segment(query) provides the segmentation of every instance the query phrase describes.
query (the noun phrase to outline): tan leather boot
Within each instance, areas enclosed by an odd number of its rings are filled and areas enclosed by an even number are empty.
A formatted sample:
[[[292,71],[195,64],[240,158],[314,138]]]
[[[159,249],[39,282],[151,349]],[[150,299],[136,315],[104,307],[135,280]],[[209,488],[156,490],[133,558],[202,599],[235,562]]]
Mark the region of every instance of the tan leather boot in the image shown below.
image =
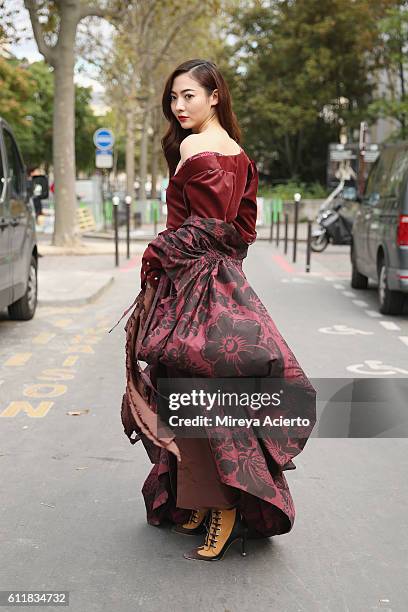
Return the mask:
[[[211,518],[204,544],[183,555],[186,559],[209,561],[221,560],[231,544],[237,540],[241,540],[241,552],[242,556],[246,556],[245,547],[247,533],[248,529],[241,517],[240,512],[235,508],[230,509],[211,509]]]
[[[210,510],[204,509],[193,509],[191,512],[190,517],[188,521],[182,525],[175,526],[172,530],[173,532],[188,535],[198,535],[206,533],[205,520]]]

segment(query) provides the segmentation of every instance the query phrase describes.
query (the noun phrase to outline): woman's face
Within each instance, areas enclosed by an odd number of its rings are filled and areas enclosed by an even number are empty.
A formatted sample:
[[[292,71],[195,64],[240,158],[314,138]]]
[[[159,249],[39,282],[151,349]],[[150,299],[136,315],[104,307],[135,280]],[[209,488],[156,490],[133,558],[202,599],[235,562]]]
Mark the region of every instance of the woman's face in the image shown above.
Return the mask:
[[[185,72],[174,79],[170,97],[171,105],[171,109],[176,118],[184,129],[190,129],[195,133],[200,132],[202,127],[207,124],[209,119],[215,115],[215,106],[218,100],[217,90],[215,89],[209,97],[206,90],[199,83]]]

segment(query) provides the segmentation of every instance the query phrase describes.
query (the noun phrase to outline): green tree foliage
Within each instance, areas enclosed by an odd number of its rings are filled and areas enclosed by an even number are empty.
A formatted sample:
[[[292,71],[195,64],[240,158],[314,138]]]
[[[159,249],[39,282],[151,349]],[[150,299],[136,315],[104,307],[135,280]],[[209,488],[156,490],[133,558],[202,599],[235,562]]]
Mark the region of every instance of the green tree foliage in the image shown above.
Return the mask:
[[[0,57],[0,114],[11,126],[16,136],[27,166],[32,167],[44,164],[47,169],[52,163],[52,139],[54,84],[52,70],[43,60],[29,64],[25,61],[15,59],[7,59]],[[77,163],[77,169],[91,172],[94,168],[94,147],[92,137],[94,132],[99,126],[99,118],[95,116],[90,105],[91,101],[91,89],[75,85],[75,116],[76,128],[75,143]]]
[[[386,0],[300,0],[266,1],[254,0],[249,2],[231,3],[229,31],[235,38],[228,53],[235,72],[233,87],[236,111],[244,128],[250,150],[259,161],[265,177],[272,179],[296,177],[309,181],[319,179],[324,183],[328,142],[338,140],[340,128],[346,124],[350,135],[366,115],[366,109],[372,99],[374,84],[369,74],[376,68],[375,48],[379,37],[378,20],[390,3]]]
[[[396,119],[399,124],[399,128],[392,137],[396,139],[406,139],[408,135],[408,99],[406,94],[407,82],[408,34],[408,6],[406,1],[399,1],[395,7],[391,7],[387,10],[386,15],[379,23],[381,37],[378,52],[382,80],[385,87],[377,94],[376,98],[369,108],[370,117],[373,122],[379,117]]]
[[[92,89],[76,85],[75,90],[75,146],[77,171],[80,170],[90,173],[94,171],[95,167],[95,147],[93,141],[93,134],[97,128],[102,127],[100,118],[95,116],[90,105],[92,93]]]
[[[12,125],[20,125],[26,130],[29,126],[29,120],[26,118],[27,114],[27,105],[32,94],[33,87],[33,83],[27,71],[24,67],[20,66],[18,60],[11,60],[0,56],[0,113],[2,117]]]

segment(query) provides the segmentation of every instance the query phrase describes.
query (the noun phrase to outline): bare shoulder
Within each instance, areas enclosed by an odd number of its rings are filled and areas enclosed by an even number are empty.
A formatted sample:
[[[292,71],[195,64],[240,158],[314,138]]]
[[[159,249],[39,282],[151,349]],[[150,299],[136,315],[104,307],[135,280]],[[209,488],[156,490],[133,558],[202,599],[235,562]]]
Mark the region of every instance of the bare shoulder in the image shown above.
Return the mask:
[[[201,134],[190,134],[181,142],[180,147],[180,152],[181,162],[184,162],[188,158],[198,153],[208,150],[208,144]]]

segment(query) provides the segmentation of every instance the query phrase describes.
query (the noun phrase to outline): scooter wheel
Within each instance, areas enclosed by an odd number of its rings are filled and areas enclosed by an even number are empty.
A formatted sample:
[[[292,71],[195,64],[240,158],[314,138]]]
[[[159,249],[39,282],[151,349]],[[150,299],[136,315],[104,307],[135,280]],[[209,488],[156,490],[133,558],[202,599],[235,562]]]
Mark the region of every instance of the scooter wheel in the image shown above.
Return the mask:
[[[325,250],[329,243],[329,241],[326,233],[323,233],[317,236],[313,237],[312,236],[311,245],[311,250],[315,252],[321,252]]]

